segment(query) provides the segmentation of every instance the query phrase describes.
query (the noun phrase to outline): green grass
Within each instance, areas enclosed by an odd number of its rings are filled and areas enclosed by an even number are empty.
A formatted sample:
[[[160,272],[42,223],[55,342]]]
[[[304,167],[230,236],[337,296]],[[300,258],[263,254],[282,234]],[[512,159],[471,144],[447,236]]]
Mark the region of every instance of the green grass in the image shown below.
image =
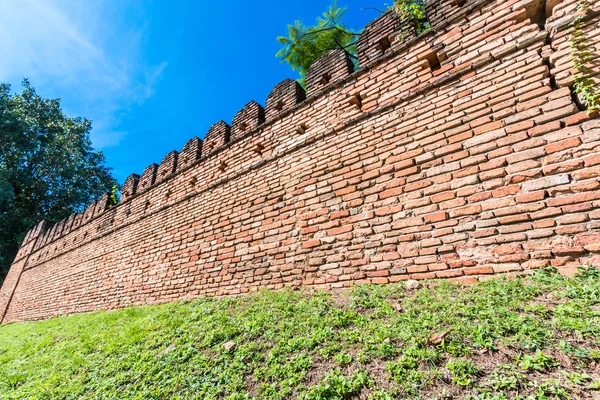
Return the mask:
[[[565,399],[574,398],[600,387],[597,367],[600,363],[600,270],[586,267],[576,278],[566,278],[545,269],[534,276],[514,279],[496,279],[465,287],[442,282],[416,291],[407,291],[402,285],[360,286],[347,293],[288,291],[263,293],[235,299],[207,299],[66,317],[42,322],[14,324],[0,327],[0,399],[370,399]],[[233,341],[236,347],[226,351],[224,343]],[[441,342],[433,336],[449,331]]]

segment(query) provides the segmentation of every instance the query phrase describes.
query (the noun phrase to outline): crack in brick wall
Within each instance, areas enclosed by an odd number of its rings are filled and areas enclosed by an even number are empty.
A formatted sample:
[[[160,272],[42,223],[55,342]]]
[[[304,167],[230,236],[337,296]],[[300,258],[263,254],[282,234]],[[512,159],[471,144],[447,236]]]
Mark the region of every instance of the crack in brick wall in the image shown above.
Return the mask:
[[[42,319],[58,315],[172,301],[206,295],[237,295],[261,289],[301,285],[333,289],[360,283],[387,283],[410,279],[445,278],[470,282],[500,273],[524,273],[550,264],[565,272],[586,263],[598,264],[600,247],[600,120],[580,110],[571,92],[572,76],[568,39],[577,1],[432,0],[426,3],[433,30],[418,37],[407,33],[411,28],[385,15],[366,26],[358,56],[369,63],[353,73],[344,54],[331,51],[309,70],[307,94],[291,80],[283,81],[269,96],[265,110],[256,102],[248,103],[231,124],[217,122],[203,141],[193,137],[180,152],[170,152],[159,165],[151,164],[141,177],[134,174],[126,181],[122,203],[110,209],[106,195],[83,212],[51,226],[42,222],[27,235],[0,293],[0,318],[5,322]],[[593,5],[584,29],[591,46],[599,47],[600,7]],[[390,47],[382,51],[380,43],[384,38]]]

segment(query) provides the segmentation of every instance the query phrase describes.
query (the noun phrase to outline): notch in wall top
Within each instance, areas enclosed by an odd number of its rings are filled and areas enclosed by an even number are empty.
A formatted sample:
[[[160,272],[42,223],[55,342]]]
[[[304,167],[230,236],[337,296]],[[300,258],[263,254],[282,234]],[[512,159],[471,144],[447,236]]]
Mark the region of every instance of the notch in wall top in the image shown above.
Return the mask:
[[[210,153],[214,150],[220,147],[229,142],[230,138],[231,131],[231,127],[227,123],[222,120],[220,120],[209,128],[209,130],[205,137],[203,141],[202,151],[202,155],[205,156]]]
[[[202,140],[197,137],[192,137],[183,147],[178,157],[177,168],[178,171],[183,169],[189,166],[201,158],[203,144]]]
[[[137,193],[137,190],[140,179],[140,175],[136,174],[132,174],[127,177],[121,191],[121,203],[126,201]]]
[[[158,164],[154,163],[146,167],[139,181],[137,191],[138,193],[144,190],[153,185],[156,181],[156,175],[158,168]]]
[[[276,85],[267,97],[266,108],[266,117],[267,121],[273,120],[281,113],[292,108],[306,99],[306,94],[304,90],[297,81],[288,78]]]
[[[446,54],[443,50],[443,45],[438,45],[421,53],[416,57],[420,61],[427,61],[430,69],[432,70],[436,70],[440,68],[442,64],[447,58]]]
[[[354,65],[351,60],[346,51],[342,49],[335,49],[330,51],[325,55],[316,60],[310,67],[307,72],[306,77],[307,95],[310,95],[320,90],[331,82],[345,77],[351,74],[354,70]]]
[[[159,167],[158,168],[157,173],[156,182],[160,182],[162,181],[171,175],[176,172],[178,161],[179,152],[174,150],[168,153],[163,159]]]
[[[250,101],[246,106],[236,114],[232,122],[231,140],[232,140],[240,137],[259,126],[261,124],[265,122],[265,109],[258,103],[254,101]]]

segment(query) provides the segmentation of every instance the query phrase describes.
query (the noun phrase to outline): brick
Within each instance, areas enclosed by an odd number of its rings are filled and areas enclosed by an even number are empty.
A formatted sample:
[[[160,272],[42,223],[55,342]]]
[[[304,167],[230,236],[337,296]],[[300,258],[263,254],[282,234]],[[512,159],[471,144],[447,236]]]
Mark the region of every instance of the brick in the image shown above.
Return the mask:
[[[552,249],[552,253],[557,256],[576,256],[585,253],[585,249],[582,247],[558,247]]]
[[[572,173],[572,177],[577,181],[578,181],[599,177],[600,175],[600,166],[597,166],[593,167],[579,170]]]
[[[320,246],[321,245],[321,241],[317,239],[313,239],[315,240],[310,240],[303,242],[302,247],[306,249],[308,249]]]
[[[459,209],[451,210],[449,214],[451,218],[461,217],[462,216],[473,215],[481,213],[482,209],[481,205],[474,205],[465,207]]]
[[[565,174],[563,173],[574,171],[582,168],[584,164],[583,160],[573,160],[562,163],[549,165],[542,168],[542,172],[546,175]]]
[[[443,221],[448,219],[448,213],[444,212],[437,212],[437,213],[426,215],[424,217],[424,222],[427,223],[431,223]]]
[[[529,181],[522,184],[523,191],[527,192],[531,192],[556,186],[570,183],[570,178],[568,174],[562,174],[553,176],[541,178],[533,181]]]
[[[404,192],[404,188],[403,187],[399,187],[397,188],[391,189],[380,193],[380,195],[379,195],[381,199],[385,199],[391,197],[397,196],[403,193]]]
[[[468,149],[473,147],[494,141],[507,135],[506,130],[504,129],[499,129],[497,130],[480,135],[467,140],[464,143],[464,148]]]
[[[555,131],[560,130],[562,126],[561,125],[560,121],[556,121],[537,126],[532,128],[528,131],[528,135],[534,137],[539,136]]]
[[[554,198],[548,199],[547,202],[548,206],[553,207],[558,207],[562,206],[596,200],[600,199],[600,192],[585,192],[582,193]]]
[[[539,201],[543,200],[546,196],[546,192],[543,190],[539,190],[541,191],[526,193],[522,193],[515,196],[515,200],[519,203],[527,203]]]
[[[553,143],[545,147],[546,154],[550,154],[562,151],[568,149],[572,148],[577,147],[582,144],[581,139],[577,138],[571,138],[557,143]]]

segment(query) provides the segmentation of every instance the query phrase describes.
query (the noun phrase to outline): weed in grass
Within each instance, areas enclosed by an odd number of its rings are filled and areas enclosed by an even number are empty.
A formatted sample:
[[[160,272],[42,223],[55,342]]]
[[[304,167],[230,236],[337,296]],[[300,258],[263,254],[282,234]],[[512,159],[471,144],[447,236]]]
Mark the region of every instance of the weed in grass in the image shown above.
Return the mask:
[[[464,359],[451,359],[446,363],[445,368],[449,370],[452,374],[452,382],[459,386],[464,387],[468,387],[472,386],[482,372],[480,368],[473,364],[470,360]]]
[[[565,377],[569,382],[580,385],[585,383],[591,381],[591,376],[586,373],[581,373],[574,371],[569,372],[564,370],[560,370],[560,371]]]
[[[528,371],[543,371],[548,370],[558,365],[556,361],[553,357],[546,355],[543,351],[538,350],[532,355],[520,355],[516,358],[519,363],[519,367],[523,370]]]
[[[394,398],[391,394],[384,390],[379,390],[375,392],[374,392],[369,396],[368,400],[394,400]]]
[[[516,390],[523,386],[526,381],[526,375],[514,370],[512,366],[504,364],[499,366],[491,373],[483,387],[490,389],[492,392]]]
[[[366,371],[357,371],[349,377],[344,376],[338,369],[327,374],[320,384],[310,389],[307,393],[300,397],[300,399],[307,400],[324,400],[345,399],[358,394],[365,388],[370,386],[373,382]]]
[[[570,396],[568,392],[563,386],[558,379],[545,379],[536,389],[536,393],[537,399],[570,399]]]

